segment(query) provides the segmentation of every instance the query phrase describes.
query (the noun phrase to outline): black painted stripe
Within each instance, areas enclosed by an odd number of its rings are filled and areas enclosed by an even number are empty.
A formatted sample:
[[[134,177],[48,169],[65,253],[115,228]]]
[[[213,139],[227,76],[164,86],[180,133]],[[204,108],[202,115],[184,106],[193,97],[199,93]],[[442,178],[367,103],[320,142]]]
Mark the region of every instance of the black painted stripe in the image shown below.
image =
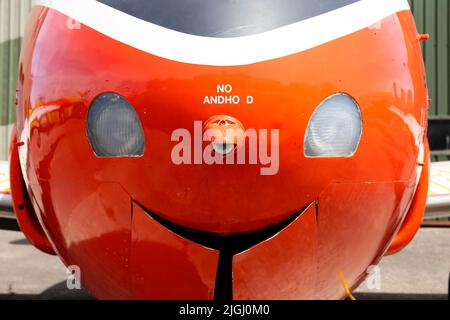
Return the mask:
[[[232,262],[234,256],[249,249],[254,246],[266,240],[271,238],[286,228],[304,213],[310,205],[309,205],[275,225],[272,225],[262,230],[250,233],[239,233],[226,236],[221,234],[189,229],[164,219],[150,211],[140,204],[136,202],[149,216],[166,228],[181,237],[189,240],[206,247],[220,251],[216,277],[214,297],[214,300],[221,302],[227,302],[233,300],[233,271]]]
[[[100,2],[138,18],[166,28],[185,33],[200,36],[225,38],[252,35],[272,30],[287,25],[308,19],[313,17],[345,6],[361,0],[97,0]]]
[[[234,255],[250,249],[250,248],[271,238],[286,228],[304,213],[310,205],[307,206],[278,223],[257,231],[248,233],[237,233],[229,235],[225,235],[218,233],[190,229],[167,220],[155,214],[137,202],[136,202],[149,216],[166,228],[181,237],[206,247]]]
[[[233,300],[233,265],[232,267],[233,259],[233,255],[229,252],[225,251],[221,251],[219,257],[218,266],[216,276],[214,295],[214,300],[218,302],[223,303],[229,302]]]

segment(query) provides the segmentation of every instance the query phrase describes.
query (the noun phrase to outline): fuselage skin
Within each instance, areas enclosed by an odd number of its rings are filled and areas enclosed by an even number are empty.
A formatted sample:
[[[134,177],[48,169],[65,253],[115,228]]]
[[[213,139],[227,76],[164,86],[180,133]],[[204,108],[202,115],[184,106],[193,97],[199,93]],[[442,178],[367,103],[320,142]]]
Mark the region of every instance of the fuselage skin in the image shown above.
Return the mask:
[[[147,53],[117,41],[85,25],[78,29],[67,29],[67,16],[55,10],[38,6],[33,8],[20,61],[16,132],[18,157],[26,189],[34,212],[52,248],[65,264],[80,266],[83,284],[95,297],[121,299],[213,299],[220,253],[170,231],[150,216],[149,212],[184,228],[222,235],[259,232],[303,210],[301,215],[278,234],[233,257],[233,299],[324,299],[345,297],[342,274],[352,289],[365,278],[367,269],[382,258],[409,211],[423,167],[428,104],[424,67],[416,28],[411,12],[404,11],[391,15],[375,25],[305,51],[273,60],[238,66],[212,66],[177,62]],[[279,174],[262,177],[259,165],[197,165],[177,166],[171,160],[172,132],[178,128],[193,130],[194,121],[203,121],[220,114],[236,117],[246,128],[280,130]],[[137,112],[145,132],[145,153],[143,157],[99,158],[94,154],[86,133],[86,120],[90,104],[99,94],[113,91],[127,99]],[[307,158],[303,151],[305,131],[315,109],[326,97],[339,92],[350,94],[360,106],[363,123],[362,136],[356,153],[352,157],[328,158]],[[232,84],[234,95],[255,97],[251,105],[204,105],[204,96],[215,96],[217,84]]]

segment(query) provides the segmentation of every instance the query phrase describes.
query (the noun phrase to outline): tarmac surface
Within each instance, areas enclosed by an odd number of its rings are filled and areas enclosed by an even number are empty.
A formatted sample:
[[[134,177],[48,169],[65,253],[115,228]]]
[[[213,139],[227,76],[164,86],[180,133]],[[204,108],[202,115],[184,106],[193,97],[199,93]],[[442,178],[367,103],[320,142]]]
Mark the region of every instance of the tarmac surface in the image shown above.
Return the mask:
[[[369,289],[365,282],[354,294],[357,299],[362,300],[381,299],[385,300],[422,299],[448,300],[450,265],[450,228],[424,228],[419,233],[411,245],[399,254],[384,258],[380,265],[379,289]],[[40,252],[27,242],[22,233],[11,231],[0,231],[0,299],[64,299],[93,299],[85,290],[68,290],[66,284],[67,274],[65,268],[58,258]]]

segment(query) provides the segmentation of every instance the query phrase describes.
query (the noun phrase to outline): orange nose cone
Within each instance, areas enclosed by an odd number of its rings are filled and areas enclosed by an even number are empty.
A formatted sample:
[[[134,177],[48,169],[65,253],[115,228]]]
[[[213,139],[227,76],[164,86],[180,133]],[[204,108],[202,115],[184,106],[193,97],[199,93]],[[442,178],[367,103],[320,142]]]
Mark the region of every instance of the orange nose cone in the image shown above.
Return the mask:
[[[210,141],[215,151],[223,154],[227,154],[234,150],[240,146],[244,143],[244,132],[245,130],[241,122],[235,118],[225,115],[217,115],[212,117],[207,120],[204,126],[204,130],[205,140]]]

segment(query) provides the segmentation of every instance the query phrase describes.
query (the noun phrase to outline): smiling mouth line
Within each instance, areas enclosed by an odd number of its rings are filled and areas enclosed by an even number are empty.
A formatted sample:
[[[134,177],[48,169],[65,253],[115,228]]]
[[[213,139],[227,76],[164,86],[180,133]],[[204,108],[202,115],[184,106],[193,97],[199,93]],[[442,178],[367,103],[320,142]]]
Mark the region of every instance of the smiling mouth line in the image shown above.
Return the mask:
[[[208,248],[216,250],[220,252],[216,277],[214,300],[219,301],[231,301],[233,298],[232,260],[234,256],[251,248],[273,237],[282,231],[299,218],[307,209],[312,203],[286,218],[280,222],[255,232],[241,233],[226,235],[219,233],[209,232],[192,229],[187,228],[169,221],[155,214],[136,201],[136,204],[144,210],[148,215],[170,231],[181,237]]]

